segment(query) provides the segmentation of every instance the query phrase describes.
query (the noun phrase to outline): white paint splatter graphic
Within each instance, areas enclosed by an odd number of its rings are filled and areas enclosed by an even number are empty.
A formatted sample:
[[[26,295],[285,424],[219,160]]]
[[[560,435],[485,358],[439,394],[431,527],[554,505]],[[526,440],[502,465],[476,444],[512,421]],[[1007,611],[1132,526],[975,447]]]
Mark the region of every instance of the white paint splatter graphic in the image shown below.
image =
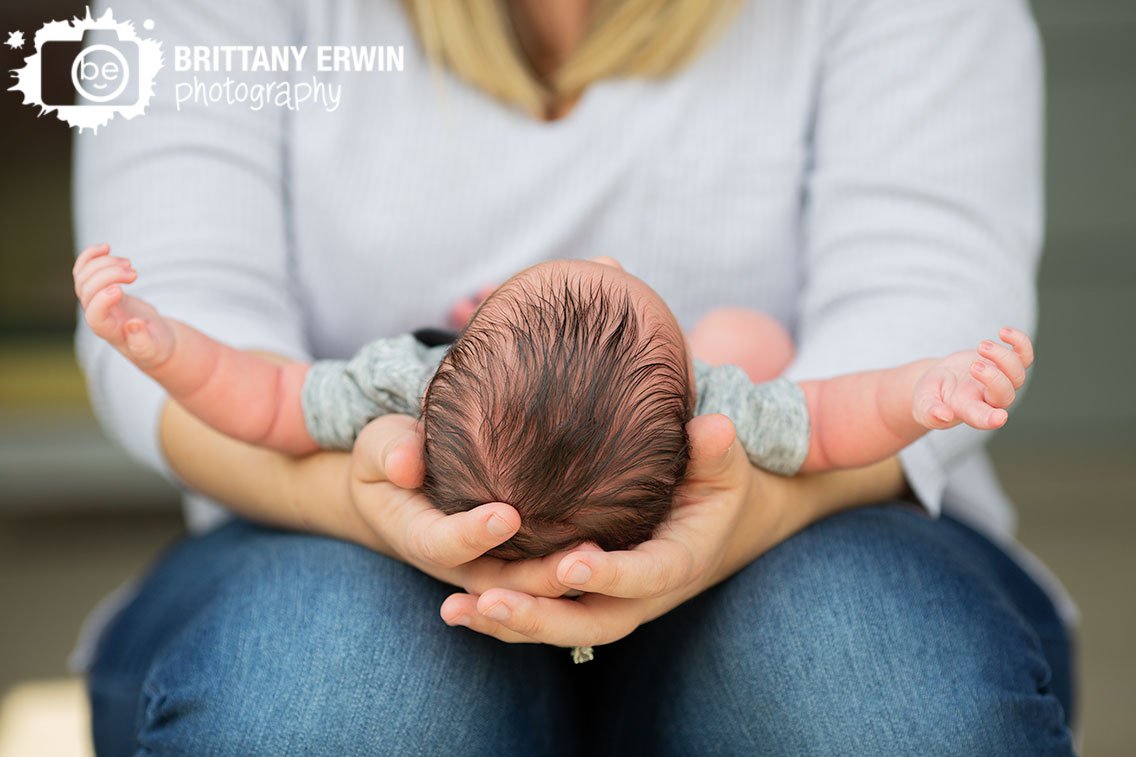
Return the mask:
[[[139,38],[131,21],[115,22],[110,8],[98,19],[93,18],[88,7],[85,17],[66,21],[47,22],[35,35],[35,53],[25,58],[25,66],[12,71],[18,81],[9,90],[23,92],[25,104],[40,106],[40,116],[54,111],[59,119],[81,130],[89,128],[96,132],[118,114],[128,120],[143,114],[153,95],[153,81],[164,64],[160,41]],[[61,61],[70,71],[70,81],[62,89],[67,95],[62,102],[48,101],[42,79],[44,60]]]
[[[25,40],[22,31],[17,30],[17,31],[10,32],[7,40],[5,44],[12,49],[18,49],[22,48]]]

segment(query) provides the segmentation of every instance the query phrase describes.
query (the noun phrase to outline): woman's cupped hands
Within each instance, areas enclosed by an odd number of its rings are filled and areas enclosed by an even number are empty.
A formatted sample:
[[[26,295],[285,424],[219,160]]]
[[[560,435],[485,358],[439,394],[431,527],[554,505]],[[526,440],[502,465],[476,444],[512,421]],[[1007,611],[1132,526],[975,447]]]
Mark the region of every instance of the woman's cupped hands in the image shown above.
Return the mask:
[[[448,596],[439,609],[443,621],[512,643],[543,643],[566,647],[601,645],[614,642],[726,578],[781,538],[778,478],[752,467],[736,438],[733,424],[723,415],[696,416],[688,425],[691,448],[687,476],[678,491],[672,515],[650,540],[628,550],[606,552],[589,543],[538,559],[505,561],[484,554],[510,538],[520,527],[520,513],[507,503],[487,503],[467,512],[447,515],[435,508],[419,490],[424,474],[421,426],[408,416],[384,416],[370,423],[360,434],[353,453],[351,480],[352,498],[359,513],[392,555],[443,581],[464,590]]]

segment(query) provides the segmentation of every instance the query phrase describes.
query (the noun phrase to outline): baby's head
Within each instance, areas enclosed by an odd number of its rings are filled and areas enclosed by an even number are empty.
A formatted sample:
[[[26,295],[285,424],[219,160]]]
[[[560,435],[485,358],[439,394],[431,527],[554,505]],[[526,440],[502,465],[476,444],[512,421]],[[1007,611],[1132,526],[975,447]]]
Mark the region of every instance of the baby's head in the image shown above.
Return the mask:
[[[606,550],[624,549],[646,540],[667,516],[689,457],[685,426],[693,411],[691,371],[681,330],[664,301],[643,282],[615,267],[588,261],[553,261],[524,270],[502,285],[481,306],[447,354],[425,392],[423,411],[426,468],[425,493],[446,513],[468,510],[488,502],[507,502],[520,511],[522,526],[518,534],[489,554],[510,559],[541,556],[590,540]]]

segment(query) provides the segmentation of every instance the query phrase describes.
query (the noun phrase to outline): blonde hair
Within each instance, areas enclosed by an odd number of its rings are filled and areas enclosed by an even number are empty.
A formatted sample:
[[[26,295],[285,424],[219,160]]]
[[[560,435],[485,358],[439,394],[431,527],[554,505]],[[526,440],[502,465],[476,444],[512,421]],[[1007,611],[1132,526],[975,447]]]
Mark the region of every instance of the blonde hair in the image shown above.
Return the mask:
[[[695,56],[738,6],[737,0],[596,0],[581,45],[547,81],[537,76],[527,61],[514,32],[506,0],[403,0],[408,10],[429,59],[492,96],[542,117],[554,105],[573,101],[591,84],[602,79],[620,77],[662,77],[679,69]]]

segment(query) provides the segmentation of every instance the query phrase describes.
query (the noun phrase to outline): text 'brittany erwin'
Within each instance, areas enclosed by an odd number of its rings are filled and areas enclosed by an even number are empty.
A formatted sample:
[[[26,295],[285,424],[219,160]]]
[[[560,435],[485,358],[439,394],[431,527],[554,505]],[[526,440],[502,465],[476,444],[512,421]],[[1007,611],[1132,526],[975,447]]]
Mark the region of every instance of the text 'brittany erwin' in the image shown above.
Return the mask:
[[[218,46],[175,46],[174,51],[174,67],[176,71],[211,72],[303,72],[306,64],[315,67],[307,69],[319,72],[401,72],[404,68],[404,47],[400,45],[374,45],[366,46],[322,45],[314,48],[314,54],[309,57],[310,48],[306,46],[277,46],[222,45]]]

